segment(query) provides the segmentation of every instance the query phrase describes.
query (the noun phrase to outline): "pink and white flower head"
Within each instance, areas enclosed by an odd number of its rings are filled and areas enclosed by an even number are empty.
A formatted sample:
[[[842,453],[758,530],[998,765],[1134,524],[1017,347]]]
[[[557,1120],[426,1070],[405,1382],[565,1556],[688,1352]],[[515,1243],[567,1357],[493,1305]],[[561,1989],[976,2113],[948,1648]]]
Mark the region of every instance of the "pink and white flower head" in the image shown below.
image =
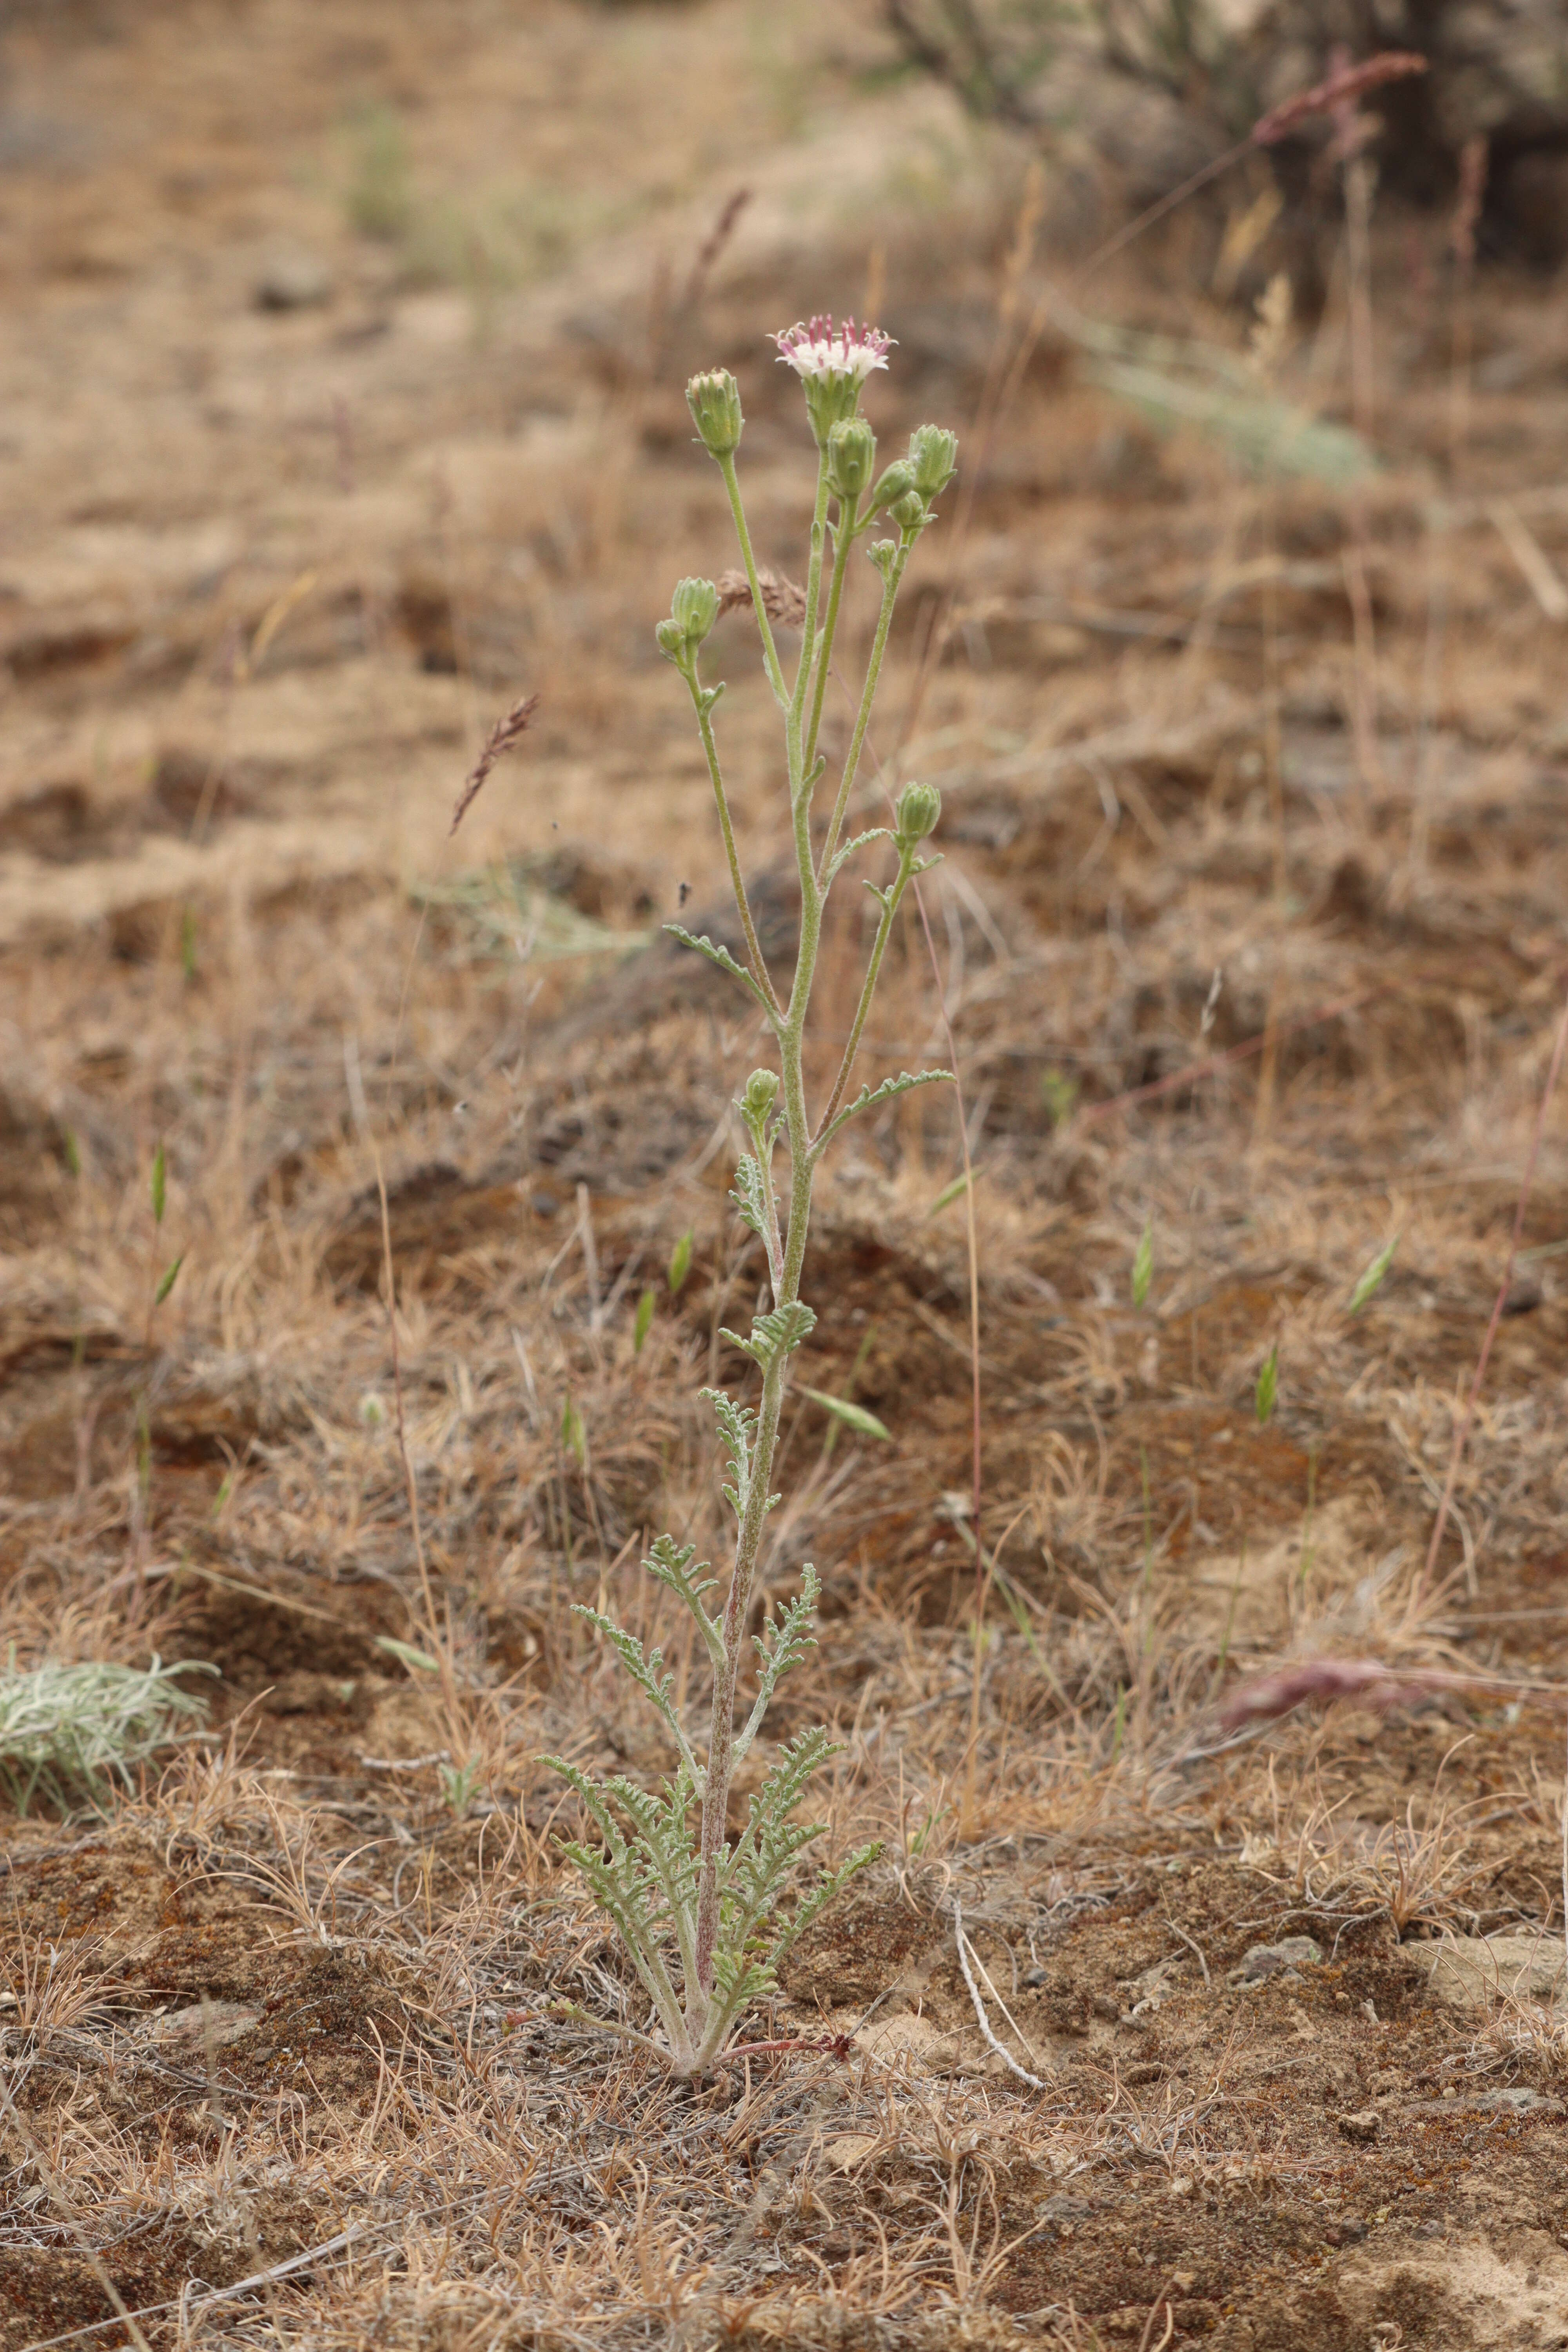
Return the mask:
[[[818,315],[775,334],[780,361],[793,367],[802,380],[812,425],[819,446],[825,447],[832,426],[857,415],[862,387],[872,371],[885,368],[891,340],[884,331],[848,318],[836,323],[831,316]]]
[[[874,370],[886,367],[891,339],[881,331],[848,318],[836,324],[831,316],[818,315],[773,335],[781,361],[791,365],[804,380],[823,380],[830,376],[849,377],[858,387]]]

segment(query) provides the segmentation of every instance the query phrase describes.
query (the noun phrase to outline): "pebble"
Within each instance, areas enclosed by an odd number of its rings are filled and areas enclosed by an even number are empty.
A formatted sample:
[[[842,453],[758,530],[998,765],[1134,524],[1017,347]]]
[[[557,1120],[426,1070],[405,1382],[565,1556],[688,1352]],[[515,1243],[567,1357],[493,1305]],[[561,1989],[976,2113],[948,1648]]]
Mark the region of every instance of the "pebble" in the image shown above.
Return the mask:
[[[334,282],[329,270],[318,257],[302,249],[280,250],[269,257],[256,283],[253,296],[256,307],[265,311],[286,312],[323,305],[331,299]]]
[[[1373,2141],[1381,2133],[1383,2118],[1376,2109],[1369,2108],[1363,2110],[1341,2114],[1334,2118],[1342,2136],[1353,2141],[1367,2143]]]
[[[1321,1947],[1310,1937],[1300,1936],[1285,1938],[1276,1944],[1254,1946],[1247,1951],[1239,1966],[1230,1972],[1226,1981],[1232,1986],[1255,1986],[1275,1979],[1296,1977],[1303,1968],[1320,1965],[1323,1956]]]

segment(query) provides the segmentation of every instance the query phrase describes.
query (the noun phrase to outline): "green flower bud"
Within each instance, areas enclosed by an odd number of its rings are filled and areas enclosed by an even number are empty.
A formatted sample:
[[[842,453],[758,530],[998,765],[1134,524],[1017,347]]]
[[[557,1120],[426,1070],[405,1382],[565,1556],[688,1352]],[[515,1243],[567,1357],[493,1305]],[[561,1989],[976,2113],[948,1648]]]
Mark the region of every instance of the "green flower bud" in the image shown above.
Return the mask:
[[[896,842],[901,853],[910,853],[933,832],[940,819],[942,802],[940,789],[930,783],[912,782],[905,787],[896,805]]]
[[[928,502],[941,494],[948,486],[956,472],[957,436],[946,429],[928,425],[917,428],[910,437],[909,461],[913,472],[914,487]]]
[[[876,439],[871,428],[863,417],[856,417],[836,424],[828,436],[827,449],[829,488],[840,500],[857,498],[864,492],[872,479],[876,457]]]
[[[656,627],[656,640],[661,652],[666,658],[679,665],[686,664],[689,655],[689,647],[686,634],[679,622],[672,617],[662,620]]]
[[[924,500],[917,490],[910,490],[896,500],[891,509],[891,519],[904,533],[913,532],[921,529],[929,519],[928,509]]]
[[[804,387],[809,420],[819,448],[826,448],[835,426],[858,417],[862,384],[855,377],[830,373],[805,379]]]
[[[877,484],[866,511],[866,519],[879,513],[889,505],[910,493],[915,488],[914,470],[907,460],[899,460],[889,466]]]
[[[688,404],[705,448],[717,458],[733,452],[739,446],[743,426],[738,383],[728,371],[712,371],[693,376],[687,387]]]
[[[694,646],[700,643],[710,632],[717,618],[719,599],[717,587],[710,581],[701,578],[686,578],[678,583],[672,596],[671,617],[688,643]]]
[[[765,1068],[759,1068],[752,1073],[737,1106],[747,1128],[754,1132],[761,1129],[771,1114],[779,1091],[780,1080],[776,1073]]]

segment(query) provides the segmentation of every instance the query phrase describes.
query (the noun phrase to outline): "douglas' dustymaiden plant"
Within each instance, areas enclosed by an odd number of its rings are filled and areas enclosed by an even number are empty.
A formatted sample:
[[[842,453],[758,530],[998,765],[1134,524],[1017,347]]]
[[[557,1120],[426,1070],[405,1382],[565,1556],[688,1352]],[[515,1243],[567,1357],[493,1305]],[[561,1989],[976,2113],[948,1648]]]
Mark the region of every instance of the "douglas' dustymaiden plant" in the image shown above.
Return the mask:
[[[870,327],[818,317],[776,336],[780,358],[799,375],[818,453],[818,471],[795,674],[786,678],[769,612],[780,609],[780,583],[759,577],[735,469],[743,423],[737,382],[724,371],[696,375],[687,388],[692,416],[727,489],[767,677],[781,714],[802,914],[794,978],[783,995],[761,952],[737,846],[712,720],[724,687],[702,683],[700,652],[721,611],[720,588],[705,578],[680,581],[657,642],[687,685],[710,770],[746,956],[670,924],[674,935],[722,968],[752,999],[775,1046],[777,1066],[753,1071],[736,1105],[750,1147],[740,1160],[731,1197],[765,1251],[773,1302],[744,1338],[724,1334],[755,1365],[762,1385],[755,1403],[708,1390],[729,1454],[730,1479],[723,1490],[738,1522],[729,1590],[718,1612],[705,1600],[717,1583],[689,1547],[660,1536],[644,1566],[689,1610],[714,1677],[706,1749],[699,1752],[678,1709],[663,1659],[600,1612],[584,1610],[663,1720],[680,1761],[657,1795],[621,1777],[599,1785],[563,1759],[550,1759],[578,1792],[602,1843],[567,1847],[621,1936],[652,2002],[678,2075],[701,2074],[720,2057],[747,2006],[770,1989],[784,1951],[877,1849],[858,1851],[780,1917],[779,1900],[795,1860],[822,1831],[791,1819],[816,1768],[835,1750],[824,1727],[783,1746],[733,1843],[726,1828],[733,1775],[757,1736],[779,1681],[809,1648],[818,1580],[806,1564],[798,1594],[752,1642],[758,1666],[755,1699],[737,1729],[736,1696],[771,1484],[789,1359],[815,1325],[801,1292],[815,1174],[832,1141],[853,1117],[947,1072],[907,1073],[846,1098],[891,928],[909,882],[933,861],[921,854],[941,814],[936,787],[910,782],[897,800],[893,824],[843,837],[896,599],[910,552],[955,472],[955,436],[930,425],[913,433],[908,453],[877,475],[875,435],[858,410],[867,378],[886,366],[889,338]],[[807,1022],[827,896],[847,863],[886,843],[892,853],[890,878],[865,881],[879,908],[878,926],[837,1072],[824,1102],[808,1107],[804,1069]],[[825,828],[813,833],[814,799],[828,763],[817,745],[849,557],[861,541],[881,580],[880,607],[855,720]],[[780,1143],[787,1155],[787,1211],[782,1215],[772,1171]]]

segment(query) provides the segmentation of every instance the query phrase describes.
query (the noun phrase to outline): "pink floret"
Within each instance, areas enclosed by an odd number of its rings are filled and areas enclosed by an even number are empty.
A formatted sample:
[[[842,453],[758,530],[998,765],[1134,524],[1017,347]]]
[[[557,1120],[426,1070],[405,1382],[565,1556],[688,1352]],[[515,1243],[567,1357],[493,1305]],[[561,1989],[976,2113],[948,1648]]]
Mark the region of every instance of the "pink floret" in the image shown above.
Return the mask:
[[[781,360],[794,367],[803,379],[821,379],[834,374],[863,382],[873,370],[885,367],[891,339],[882,331],[847,318],[836,324],[831,315],[817,315],[773,335]]]

